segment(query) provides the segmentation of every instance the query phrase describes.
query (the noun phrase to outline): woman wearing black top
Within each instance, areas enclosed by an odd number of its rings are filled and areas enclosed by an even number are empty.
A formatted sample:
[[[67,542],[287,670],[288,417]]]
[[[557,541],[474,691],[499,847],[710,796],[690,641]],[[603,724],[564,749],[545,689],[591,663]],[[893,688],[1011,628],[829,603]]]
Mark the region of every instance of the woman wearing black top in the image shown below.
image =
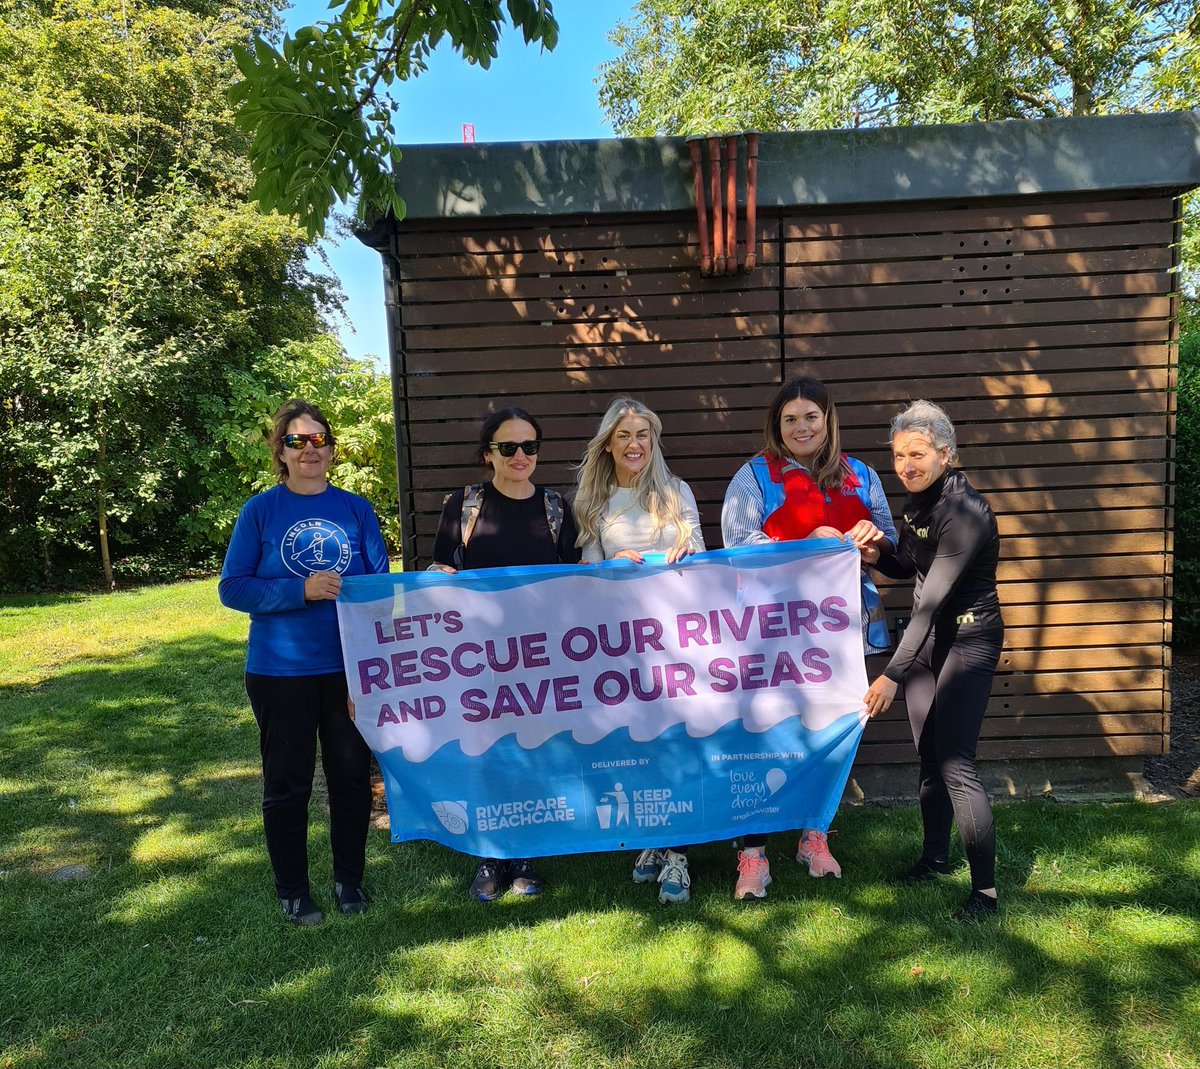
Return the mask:
[[[954,426],[940,407],[927,401],[916,401],[892,420],[891,437],[895,470],[909,495],[904,503],[897,550],[890,552],[886,543],[863,550],[864,560],[892,578],[916,578],[912,619],[884,673],[870,687],[864,699],[868,714],[874,717],[892,705],[899,683],[904,682],[907,710],[920,760],[920,801],[925,835],[921,858],[902,878],[907,884],[947,874],[951,821],[956,820],[971,870],[972,892],[955,916],[960,921],[980,920],[996,912],[994,825],[990,804],[975,769],[976,747],[1005,633],[995,584],[1000,542],[995,518],[986,501],[952,465],[958,460]]]
[[[577,532],[570,507],[558,494],[535,486],[532,480],[542,439],[539,422],[515,405],[486,416],[481,427],[477,456],[491,475],[490,481],[450,493],[444,503],[430,569],[453,574],[462,569],[578,563]],[[481,858],[469,894],[480,901],[493,901],[507,890],[530,896],[540,893],[544,885],[528,859],[501,860]]]

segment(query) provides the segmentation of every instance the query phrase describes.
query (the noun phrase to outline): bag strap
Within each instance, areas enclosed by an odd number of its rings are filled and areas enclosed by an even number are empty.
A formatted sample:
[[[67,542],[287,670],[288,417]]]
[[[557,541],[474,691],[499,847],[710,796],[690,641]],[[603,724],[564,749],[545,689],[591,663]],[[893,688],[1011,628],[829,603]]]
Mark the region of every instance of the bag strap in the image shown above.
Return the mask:
[[[481,508],[484,489],[482,484],[472,484],[464,487],[463,500],[460,519],[461,534],[460,541],[463,548],[467,545],[472,534]]]
[[[564,509],[562,498],[556,491],[544,487],[544,501],[547,523],[556,548],[563,519]]]

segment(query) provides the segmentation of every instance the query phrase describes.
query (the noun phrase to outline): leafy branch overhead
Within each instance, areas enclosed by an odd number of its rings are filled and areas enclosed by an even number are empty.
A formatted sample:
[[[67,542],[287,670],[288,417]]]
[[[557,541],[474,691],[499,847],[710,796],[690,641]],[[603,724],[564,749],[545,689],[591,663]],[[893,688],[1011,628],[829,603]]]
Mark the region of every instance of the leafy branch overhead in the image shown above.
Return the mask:
[[[251,48],[235,51],[242,78],[228,91],[239,128],[250,136],[249,156],[256,179],[250,196],[261,209],[297,216],[310,237],[322,234],[332,206],[357,196],[359,218],[390,212],[402,219],[406,206],[395,185],[395,168],[401,154],[395,143],[395,103],[387,89],[424,71],[431,52],[445,39],[469,62],[488,68],[497,54],[500,35],[508,21],[522,32],[525,41],[553,50],[559,35],[550,0],[397,0],[333,0],[334,18],[284,37],[278,47],[257,35]]]
[[[1016,119],[1195,107],[1198,97],[1196,36],[1200,28],[1198,0],[840,0],[637,0],[630,18],[619,23],[610,36],[620,54],[601,69],[600,100],[618,135],[692,134],[746,129],[792,130]]]

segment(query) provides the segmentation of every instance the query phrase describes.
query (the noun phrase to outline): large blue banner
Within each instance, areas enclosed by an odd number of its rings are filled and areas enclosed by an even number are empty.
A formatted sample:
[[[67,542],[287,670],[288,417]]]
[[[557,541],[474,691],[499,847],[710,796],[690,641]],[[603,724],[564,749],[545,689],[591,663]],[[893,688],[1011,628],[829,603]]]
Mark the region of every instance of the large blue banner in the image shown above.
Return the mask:
[[[480,570],[454,576],[433,572],[352,577],[344,580],[338,610],[347,675],[358,727],[378,758],[384,775],[393,841],[427,838],[476,856],[521,857],[693,843],[802,827],[827,830],[840,800],[866,719],[861,700],[867,687],[861,642],[858,552],[839,540],[811,540],[704,553],[674,566],[611,561],[595,565]]]

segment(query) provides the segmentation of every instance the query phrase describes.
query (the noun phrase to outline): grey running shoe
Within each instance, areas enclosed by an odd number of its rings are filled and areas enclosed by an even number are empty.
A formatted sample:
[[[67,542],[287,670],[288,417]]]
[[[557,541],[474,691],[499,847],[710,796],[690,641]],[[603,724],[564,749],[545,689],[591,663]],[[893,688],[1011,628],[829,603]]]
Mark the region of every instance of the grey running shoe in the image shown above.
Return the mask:
[[[666,851],[665,863],[658,878],[660,887],[658,899],[661,904],[686,902],[690,900],[690,878],[687,855],[673,851]]]
[[[504,891],[501,862],[495,859],[486,858],[479,861],[475,877],[469,889],[470,896],[482,902],[496,901]]]

